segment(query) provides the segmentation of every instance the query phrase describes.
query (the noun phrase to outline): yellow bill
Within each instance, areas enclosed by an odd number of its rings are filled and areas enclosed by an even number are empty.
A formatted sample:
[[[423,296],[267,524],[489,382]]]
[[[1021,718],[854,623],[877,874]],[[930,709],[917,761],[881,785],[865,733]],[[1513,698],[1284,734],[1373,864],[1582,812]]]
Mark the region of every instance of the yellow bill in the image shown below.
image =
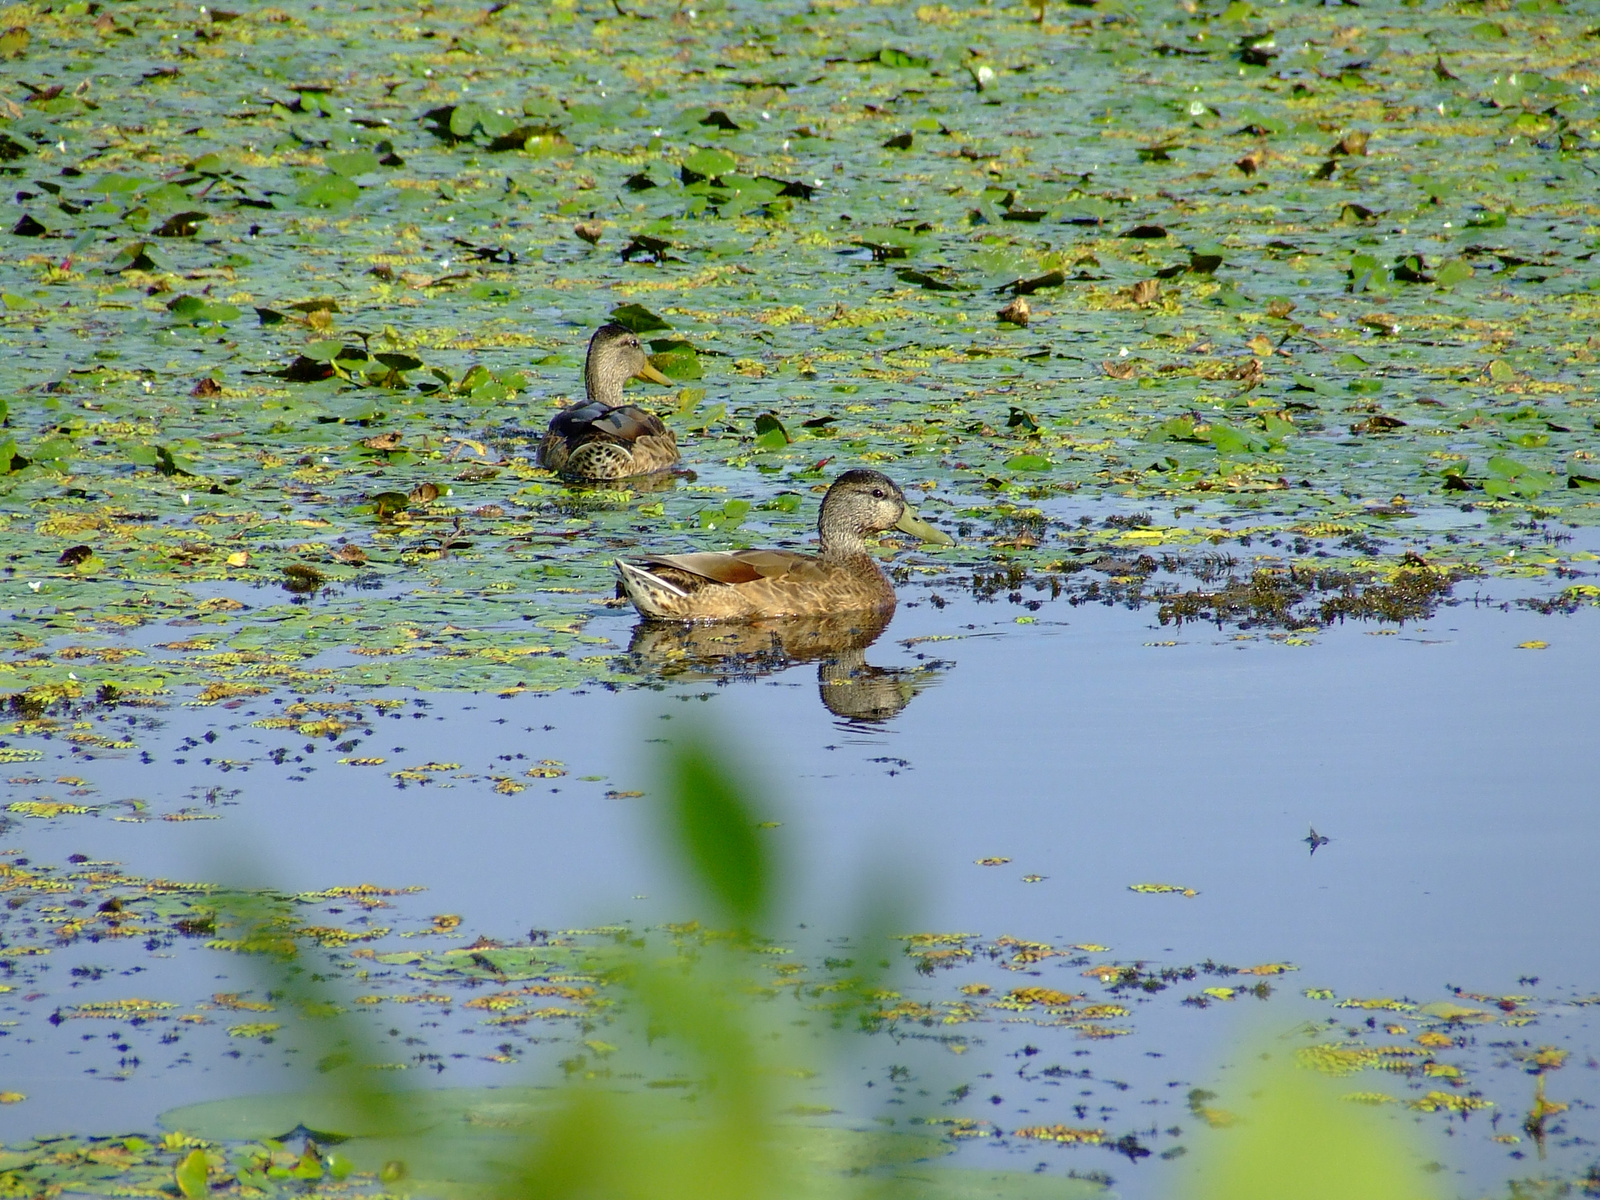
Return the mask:
[[[939,529],[920,519],[912,509],[906,506],[894,528],[917,538],[922,542],[949,546],[956,545],[954,539]]]
[[[647,361],[638,371],[636,377],[643,378],[664,386],[673,386],[673,381],[666,376]]]

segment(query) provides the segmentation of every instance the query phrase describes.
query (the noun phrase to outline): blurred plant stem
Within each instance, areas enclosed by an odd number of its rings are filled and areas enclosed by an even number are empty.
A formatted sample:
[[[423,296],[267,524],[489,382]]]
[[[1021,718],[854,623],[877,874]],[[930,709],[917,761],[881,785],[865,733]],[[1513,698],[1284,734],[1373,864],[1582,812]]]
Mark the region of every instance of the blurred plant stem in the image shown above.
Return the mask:
[[[806,983],[770,935],[783,876],[745,772],[704,729],[679,727],[659,766],[656,802],[663,847],[677,865],[701,919],[644,928],[589,931],[610,938],[571,954],[557,979],[595,993],[582,1014],[582,1050],[563,1061],[564,1079],[554,1087],[481,1089],[452,1103],[445,1093],[389,1090],[378,1043],[334,998],[323,974],[302,959],[299,928],[280,896],[235,891],[218,901],[216,946],[255,952],[267,967],[275,1002],[302,1017],[293,1031],[322,1071],[323,1093],[303,1102],[330,1123],[320,1130],[301,1117],[302,1160],[281,1177],[310,1178],[336,1162],[322,1147],[356,1130],[339,1169],[371,1171],[392,1192],[470,1200],[813,1200],[901,1194],[964,1200],[1011,1195],[1038,1200],[1040,1181],[1030,1173],[908,1168],[950,1151],[950,1141],[925,1134],[869,1129],[794,1119],[832,1113],[830,1106],[797,1103],[820,1085],[799,1086],[859,1051],[851,1040],[879,1025],[890,964],[904,959],[906,883],[874,873],[857,918],[843,972]],[[1190,1103],[1208,1128],[1179,1184],[1181,1196],[1209,1200],[1427,1200],[1435,1194],[1410,1142],[1393,1120],[1340,1098],[1278,1047],[1253,1054],[1232,1080],[1229,1109],[1201,1105],[1212,1094],[1196,1090]],[[189,1155],[175,1181],[190,1200],[203,1195],[205,1160]],[[1052,1179],[1076,1197],[1106,1194],[1098,1178]],[[287,1149],[270,1137],[269,1156]]]

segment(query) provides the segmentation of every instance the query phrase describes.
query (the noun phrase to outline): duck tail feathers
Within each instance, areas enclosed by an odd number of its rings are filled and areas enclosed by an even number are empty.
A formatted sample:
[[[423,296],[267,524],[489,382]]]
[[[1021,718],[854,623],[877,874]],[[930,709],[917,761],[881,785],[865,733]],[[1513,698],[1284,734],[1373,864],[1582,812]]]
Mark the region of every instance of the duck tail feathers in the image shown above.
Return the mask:
[[[680,587],[636,564],[619,559],[614,560],[624,589],[632,602],[641,613],[650,617],[670,617],[674,615],[662,601],[672,598],[687,599],[688,593]]]

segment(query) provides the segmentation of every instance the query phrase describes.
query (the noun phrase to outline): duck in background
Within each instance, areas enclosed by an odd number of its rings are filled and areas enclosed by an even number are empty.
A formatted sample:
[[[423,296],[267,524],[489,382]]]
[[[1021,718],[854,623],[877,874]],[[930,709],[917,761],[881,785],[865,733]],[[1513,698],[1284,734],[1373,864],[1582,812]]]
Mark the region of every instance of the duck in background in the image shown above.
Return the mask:
[[[681,621],[731,621],[778,617],[818,616],[867,611],[892,612],[896,604],[894,588],[868,550],[867,535],[897,529],[930,544],[954,545],[953,539],[915,515],[898,486],[880,472],[855,468],[838,476],[824,498],[819,516],[820,552],[814,556],[777,548],[650,556],[617,560],[622,586],[631,602],[647,618]]]
[[[652,365],[635,332],[615,323],[599,328],[589,342],[585,366],[586,400],[556,413],[538,451],[540,465],[572,480],[606,481],[651,474],[670,468],[681,459],[674,435],[657,416],[637,406],[622,404],[624,383],[640,377],[670,387],[672,382]]]

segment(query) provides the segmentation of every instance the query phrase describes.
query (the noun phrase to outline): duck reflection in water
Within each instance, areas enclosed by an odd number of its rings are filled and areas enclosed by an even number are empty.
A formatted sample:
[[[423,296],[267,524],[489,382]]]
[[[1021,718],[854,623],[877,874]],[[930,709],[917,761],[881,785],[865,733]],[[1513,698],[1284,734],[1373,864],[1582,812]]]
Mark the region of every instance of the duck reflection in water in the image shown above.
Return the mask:
[[[604,499],[610,494],[614,497],[617,492],[643,494],[671,491],[677,488],[680,482],[693,482],[699,477],[693,470],[680,466],[674,469],[614,480],[582,480],[563,477],[563,482],[570,495]]]
[[[769,618],[740,623],[694,624],[643,621],[635,628],[629,650],[638,668],[666,679],[700,679],[720,681],[763,678],[805,662],[817,662],[819,696],[826,709],[845,721],[868,724],[883,723],[897,716],[918,693],[935,683],[949,664],[934,661],[911,668],[882,668],[866,662],[866,650],[882,635],[892,616],[891,612],[870,611],[825,617]]]

